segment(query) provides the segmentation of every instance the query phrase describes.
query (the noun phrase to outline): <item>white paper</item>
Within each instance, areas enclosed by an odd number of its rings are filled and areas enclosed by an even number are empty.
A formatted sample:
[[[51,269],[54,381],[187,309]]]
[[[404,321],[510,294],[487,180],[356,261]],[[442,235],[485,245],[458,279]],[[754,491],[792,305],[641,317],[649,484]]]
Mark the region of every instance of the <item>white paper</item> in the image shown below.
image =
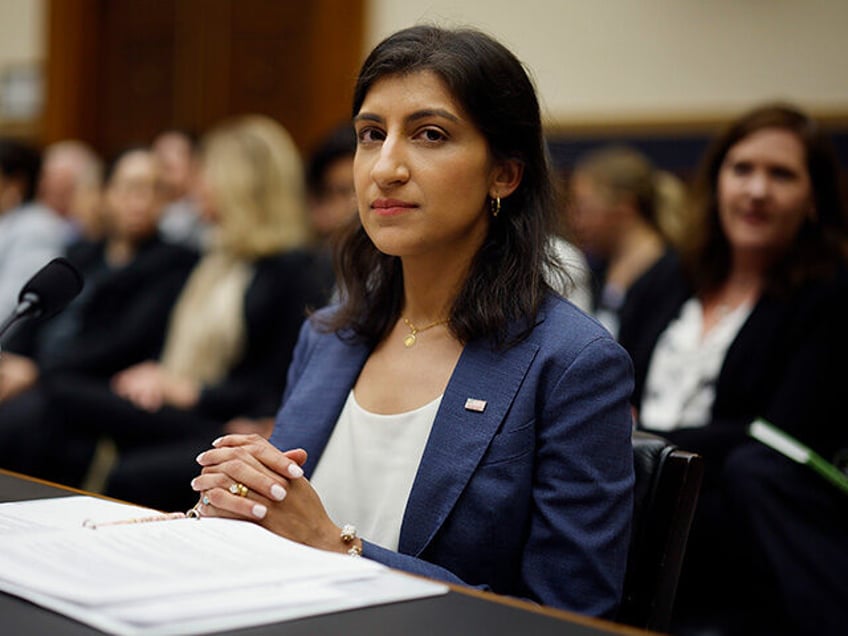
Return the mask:
[[[159,515],[157,511],[139,506],[86,496],[68,496],[68,497],[1,503],[0,508],[0,536],[27,531],[80,528],[86,519],[98,523],[106,523],[133,518]]]
[[[124,634],[171,634],[194,633],[265,623],[374,604],[445,593],[447,587],[394,572],[375,562],[312,549],[282,538],[250,522],[207,518],[107,525],[112,522],[129,519],[149,519],[155,511],[87,497],[0,504],[0,588],[110,632]],[[97,529],[82,526],[84,520],[95,520]]]

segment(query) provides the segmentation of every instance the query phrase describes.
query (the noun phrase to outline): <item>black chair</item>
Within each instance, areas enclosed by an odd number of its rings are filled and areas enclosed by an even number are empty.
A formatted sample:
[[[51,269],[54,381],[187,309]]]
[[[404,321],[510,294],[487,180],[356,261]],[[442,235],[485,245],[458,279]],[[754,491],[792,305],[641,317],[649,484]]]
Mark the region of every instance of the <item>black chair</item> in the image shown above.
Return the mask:
[[[663,631],[667,629],[671,619],[674,600],[687,541],[699,494],[703,473],[703,461],[700,455],[681,450],[664,438],[638,431],[633,433],[635,479],[634,510],[631,541],[622,603],[618,618],[619,622],[646,629]]]

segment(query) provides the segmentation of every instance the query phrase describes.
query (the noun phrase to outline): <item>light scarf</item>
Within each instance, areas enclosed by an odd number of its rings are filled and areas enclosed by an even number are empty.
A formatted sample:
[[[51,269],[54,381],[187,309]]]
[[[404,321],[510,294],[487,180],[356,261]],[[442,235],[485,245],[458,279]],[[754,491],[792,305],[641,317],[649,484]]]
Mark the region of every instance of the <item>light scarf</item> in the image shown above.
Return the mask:
[[[245,295],[254,273],[253,264],[228,253],[215,250],[202,258],[189,277],[172,313],[161,362],[165,370],[179,377],[193,380],[202,384],[213,384],[221,380],[237,362],[243,353],[246,337],[244,310]]]

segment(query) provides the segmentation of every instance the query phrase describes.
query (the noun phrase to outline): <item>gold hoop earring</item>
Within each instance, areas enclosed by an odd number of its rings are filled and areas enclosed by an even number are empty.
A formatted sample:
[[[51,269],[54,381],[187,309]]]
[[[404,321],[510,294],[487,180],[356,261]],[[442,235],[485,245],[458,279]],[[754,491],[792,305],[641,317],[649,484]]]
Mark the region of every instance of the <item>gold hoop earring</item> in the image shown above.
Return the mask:
[[[497,218],[500,212],[501,208],[501,201],[500,197],[494,197],[490,202],[490,209],[494,218]]]

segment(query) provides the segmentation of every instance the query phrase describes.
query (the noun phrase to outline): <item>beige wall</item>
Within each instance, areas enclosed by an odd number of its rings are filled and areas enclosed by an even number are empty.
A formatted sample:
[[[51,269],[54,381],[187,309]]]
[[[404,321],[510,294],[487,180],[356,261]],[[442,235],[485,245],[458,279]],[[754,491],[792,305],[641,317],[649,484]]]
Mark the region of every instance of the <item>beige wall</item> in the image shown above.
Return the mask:
[[[42,0],[0,0],[0,69],[11,63],[19,63],[37,61],[42,61],[45,45],[43,23],[43,14],[44,8]]]
[[[549,120],[563,125],[626,122],[696,121],[723,117],[762,99],[788,98],[819,114],[848,117],[848,0],[368,0],[366,42],[370,45],[395,30],[423,20],[446,25],[472,24],[492,33],[513,49],[532,70]],[[0,72],[10,64],[44,60],[44,0],[0,0]]]
[[[549,118],[559,124],[712,119],[734,113],[756,101],[779,98],[792,100],[819,114],[848,116],[848,2],[841,0],[370,0],[366,41],[372,45],[390,32],[423,20],[446,25],[476,25],[504,41],[532,70]]]
[[[44,60],[45,41],[43,0],[0,0],[0,134],[28,137],[35,136],[35,120],[40,110],[41,98],[40,65]]]

